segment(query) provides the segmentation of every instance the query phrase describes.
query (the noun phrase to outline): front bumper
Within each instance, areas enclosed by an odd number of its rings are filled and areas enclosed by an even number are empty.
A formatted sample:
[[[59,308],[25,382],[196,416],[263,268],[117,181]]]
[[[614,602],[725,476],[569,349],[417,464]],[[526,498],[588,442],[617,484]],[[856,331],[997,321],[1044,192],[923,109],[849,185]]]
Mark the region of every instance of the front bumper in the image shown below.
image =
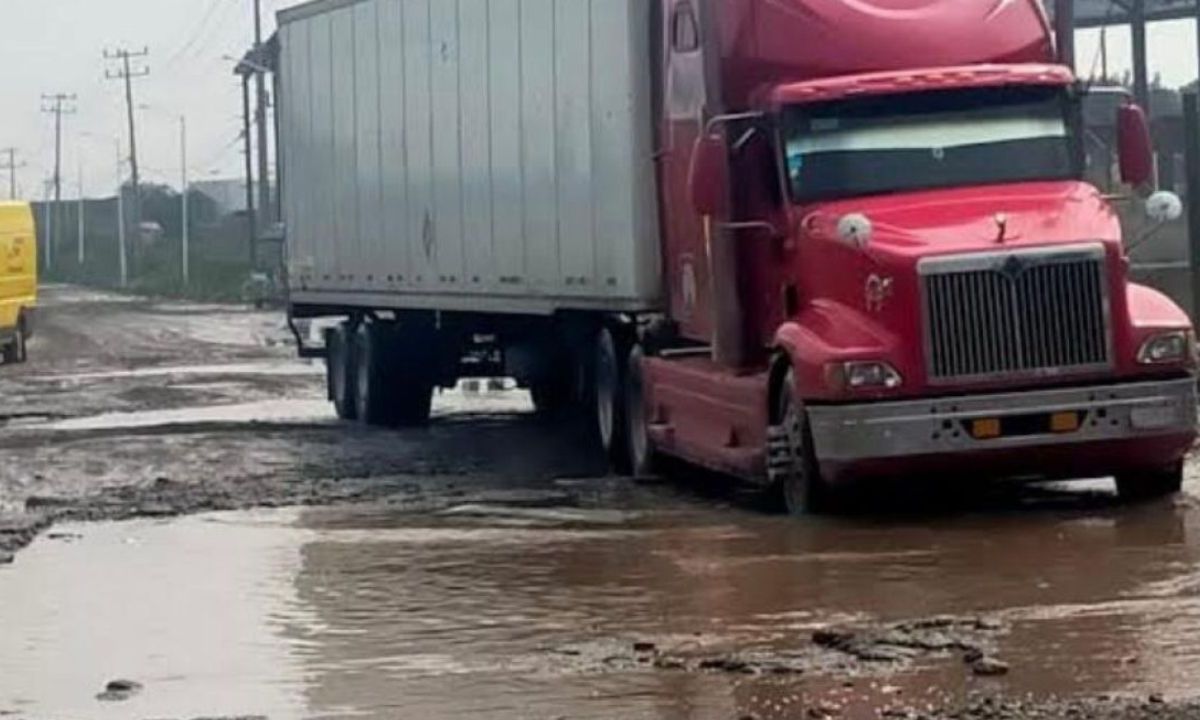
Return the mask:
[[[1163,453],[1183,456],[1197,431],[1197,389],[1193,377],[1175,380],[1035,391],[1007,394],[957,397],[843,406],[810,406],[808,410],[816,455],[825,472],[841,476],[857,466],[935,458],[942,467],[954,460],[996,459],[1025,461],[999,463],[1015,472],[1036,472],[1042,452],[1082,471],[1102,470],[1113,465],[1135,467],[1170,463],[1179,457],[1162,457]],[[1077,412],[1080,427],[1070,432],[1025,433],[980,440],[971,433],[972,422],[981,419],[1015,419]],[[1077,446],[1090,448],[1085,452],[1072,452]],[[1092,459],[1107,465],[1093,467]]]

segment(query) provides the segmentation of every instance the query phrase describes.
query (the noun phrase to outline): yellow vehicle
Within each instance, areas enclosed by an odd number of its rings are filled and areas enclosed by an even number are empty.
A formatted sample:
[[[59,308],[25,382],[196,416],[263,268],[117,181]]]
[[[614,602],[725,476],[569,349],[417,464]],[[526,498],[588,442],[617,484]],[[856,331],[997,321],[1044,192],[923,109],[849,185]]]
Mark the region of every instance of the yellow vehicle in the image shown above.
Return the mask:
[[[33,332],[33,317],[37,294],[37,240],[32,211],[28,203],[0,202],[0,356],[5,364],[25,362],[27,355],[26,344]]]

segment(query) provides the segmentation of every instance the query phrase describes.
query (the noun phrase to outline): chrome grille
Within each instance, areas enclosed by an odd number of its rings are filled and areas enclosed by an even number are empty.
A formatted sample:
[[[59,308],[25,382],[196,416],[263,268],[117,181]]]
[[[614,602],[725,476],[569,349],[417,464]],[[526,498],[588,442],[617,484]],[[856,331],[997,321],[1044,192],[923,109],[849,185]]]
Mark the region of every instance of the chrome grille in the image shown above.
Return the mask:
[[[922,263],[928,371],[933,382],[1002,375],[1038,375],[1105,367],[1110,363],[1110,349],[1104,251],[1099,245],[1077,249],[995,254],[934,259]]]

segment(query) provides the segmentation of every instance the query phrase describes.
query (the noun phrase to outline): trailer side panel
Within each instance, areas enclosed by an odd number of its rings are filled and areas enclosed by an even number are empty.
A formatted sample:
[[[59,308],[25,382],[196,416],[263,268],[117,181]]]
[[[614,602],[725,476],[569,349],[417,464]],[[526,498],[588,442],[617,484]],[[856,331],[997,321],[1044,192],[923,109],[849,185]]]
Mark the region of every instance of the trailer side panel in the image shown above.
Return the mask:
[[[658,309],[662,292],[653,153],[649,14],[643,0],[324,0],[281,13],[281,148],[289,174],[283,186],[294,304],[545,314],[570,309],[622,311]]]

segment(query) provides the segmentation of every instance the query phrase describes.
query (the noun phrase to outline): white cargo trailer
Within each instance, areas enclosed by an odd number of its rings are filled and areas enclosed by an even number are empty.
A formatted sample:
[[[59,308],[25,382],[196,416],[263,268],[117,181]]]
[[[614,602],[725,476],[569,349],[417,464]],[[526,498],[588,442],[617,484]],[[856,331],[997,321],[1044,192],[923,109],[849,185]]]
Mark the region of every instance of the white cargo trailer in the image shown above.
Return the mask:
[[[664,300],[655,158],[654,40],[658,26],[656,4],[643,0],[318,0],[279,13],[278,78],[283,211],[287,236],[290,312],[297,317],[345,317],[326,337],[330,395],[342,416],[377,424],[416,424],[428,419],[431,390],[469,374],[515,376],[544,410],[593,399],[603,427],[617,428],[622,413],[619,374],[632,332],[629,315],[660,309]]]
[[[638,311],[657,307],[662,296],[650,78],[650,17],[645,0],[319,0],[280,13],[281,152],[286,174],[283,192],[293,302],[302,305],[549,315],[564,310]]]

